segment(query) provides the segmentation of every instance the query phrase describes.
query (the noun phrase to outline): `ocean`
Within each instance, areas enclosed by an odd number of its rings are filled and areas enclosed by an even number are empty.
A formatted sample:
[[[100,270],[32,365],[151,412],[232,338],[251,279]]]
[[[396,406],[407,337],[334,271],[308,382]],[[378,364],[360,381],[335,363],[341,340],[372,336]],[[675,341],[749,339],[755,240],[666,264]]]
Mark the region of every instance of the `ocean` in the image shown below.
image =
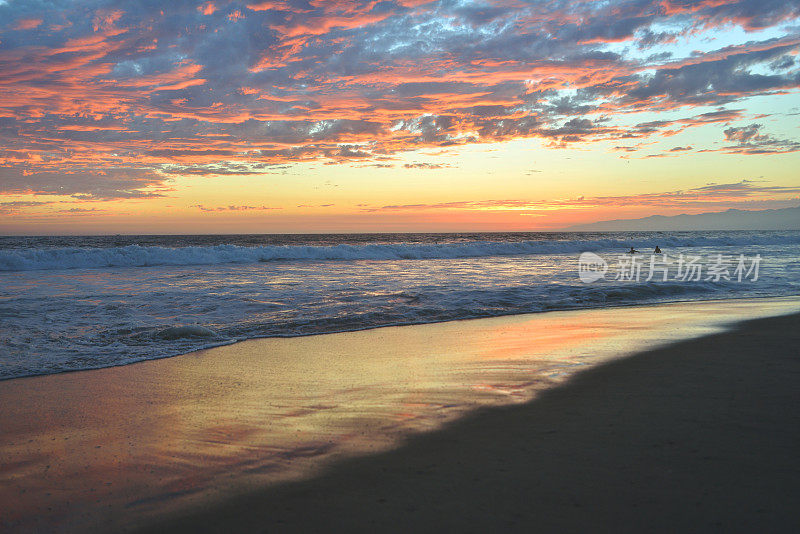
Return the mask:
[[[347,331],[378,327],[559,310],[635,305],[664,302],[800,295],[800,232],[793,231],[704,232],[240,235],[160,236],[0,237],[0,379],[113,366],[175,355],[256,337],[283,337]],[[580,276],[581,253],[592,252],[608,264],[591,279]],[[633,246],[640,254],[624,254]],[[650,254],[657,245],[664,254]]]

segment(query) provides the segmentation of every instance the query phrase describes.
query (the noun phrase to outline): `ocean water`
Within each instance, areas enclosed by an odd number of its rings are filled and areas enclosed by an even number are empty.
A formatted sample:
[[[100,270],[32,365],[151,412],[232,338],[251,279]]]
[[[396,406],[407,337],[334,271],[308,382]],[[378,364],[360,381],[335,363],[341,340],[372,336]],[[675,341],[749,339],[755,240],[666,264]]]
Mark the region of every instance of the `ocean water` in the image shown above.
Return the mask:
[[[567,309],[624,306],[660,302],[800,295],[800,232],[736,232],[684,232],[291,235],[35,237],[0,237],[0,379],[118,365],[169,356],[255,337],[306,335],[377,327]],[[592,251],[609,263],[604,277],[587,283],[579,277],[579,256]],[[687,264],[692,258],[701,269],[687,278]],[[652,259],[650,252],[657,244],[665,253]],[[643,252],[632,256],[624,254],[631,246]]]

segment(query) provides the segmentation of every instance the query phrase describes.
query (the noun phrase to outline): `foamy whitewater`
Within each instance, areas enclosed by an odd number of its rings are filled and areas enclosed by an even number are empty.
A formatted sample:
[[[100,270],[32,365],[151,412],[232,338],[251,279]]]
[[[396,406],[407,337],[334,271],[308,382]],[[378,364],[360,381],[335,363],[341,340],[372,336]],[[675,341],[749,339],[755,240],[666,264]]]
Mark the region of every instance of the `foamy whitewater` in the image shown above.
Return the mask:
[[[794,295],[800,294],[800,232],[631,232],[623,233],[403,234],[311,235],[37,237],[0,237],[0,379],[108,366],[170,356],[253,337],[302,335],[396,325],[575,308],[618,306],[658,302]],[[657,244],[671,261],[682,255],[701,257],[706,270],[718,255],[731,259],[731,275],[741,254],[748,261],[760,254],[759,279],[706,280],[705,270],[700,281],[674,280],[675,265],[669,266],[670,279],[645,281],[650,253]],[[613,266],[605,279],[586,284],[578,277],[578,257],[584,251],[596,252]],[[644,253],[636,256],[645,264],[640,280],[614,280],[613,264],[632,246]]]

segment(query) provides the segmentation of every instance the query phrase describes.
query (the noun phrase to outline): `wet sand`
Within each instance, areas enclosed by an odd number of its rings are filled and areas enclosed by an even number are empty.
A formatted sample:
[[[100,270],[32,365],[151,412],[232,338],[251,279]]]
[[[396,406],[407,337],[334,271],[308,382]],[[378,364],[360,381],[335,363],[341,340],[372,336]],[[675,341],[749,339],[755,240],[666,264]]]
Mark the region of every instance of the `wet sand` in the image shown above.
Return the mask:
[[[240,531],[249,532],[499,532],[800,532],[800,314],[748,322],[732,332],[713,335],[611,362],[576,376],[565,385],[545,392],[529,404],[487,409],[437,432],[414,438],[402,448],[387,453],[343,462],[317,478],[253,493],[158,525],[155,531],[186,532]]]
[[[748,317],[784,314],[800,310],[800,300],[792,298],[690,303],[526,315],[297,338],[254,340],[168,359],[114,368],[0,382],[0,530],[52,532],[158,530],[365,530],[529,528],[539,526],[547,531],[704,529],[719,524],[727,530],[792,521],[784,504],[796,500],[797,392],[797,316],[749,324],[745,330],[661,348],[679,339],[696,338]]]

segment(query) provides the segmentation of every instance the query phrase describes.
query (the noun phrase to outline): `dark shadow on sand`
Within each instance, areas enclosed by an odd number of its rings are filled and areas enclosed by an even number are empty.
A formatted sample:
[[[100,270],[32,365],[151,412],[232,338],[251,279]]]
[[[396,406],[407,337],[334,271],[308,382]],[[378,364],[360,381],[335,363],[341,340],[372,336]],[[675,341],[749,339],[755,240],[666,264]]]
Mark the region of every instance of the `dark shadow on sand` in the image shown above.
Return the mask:
[[[745,323],[733,331],[684,342],[610,363],[581,374],[562,387],[544,393],[529,404],[485,410],[434,433],[414,437],[398,450],[339,463],[313,479],[265,489],[156,525],[159,532],[503,532],[800,532],[800,314]]]

